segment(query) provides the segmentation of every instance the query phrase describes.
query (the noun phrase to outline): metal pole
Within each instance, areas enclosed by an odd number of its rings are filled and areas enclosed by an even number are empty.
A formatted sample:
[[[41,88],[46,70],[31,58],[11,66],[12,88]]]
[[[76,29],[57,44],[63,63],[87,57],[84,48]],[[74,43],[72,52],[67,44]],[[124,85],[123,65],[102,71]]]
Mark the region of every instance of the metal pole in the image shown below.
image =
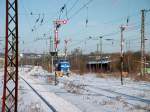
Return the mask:
[[[144,30],[144,26],[145,16],[144,12],[145,14],[145,10],[141,10],[142,15],[141,20],[141,75],[142,77],[145,73],[143,72],[145,71],[144,68],[145,61],[144,58],[145,50],[144,52],[145,47],[145,43]]]
[[[51,63],[52,69],[51,67],[52,70],[52,74],[53,72],[53,57],[52,55]]]
[[[65,54],[65,61],[67,58],[67,45],[69,41],[70,40],[64,40],[65,44],[64,52]]]
[[[98,55],[99,57],[99,44],[97,42],[97,49],[96,60],[97,60],[96,67],[96,72],[100,71],[99,70],[99,66],[98,62],[99,60]]]
[[[123,37],[123,32],[125,29],[126,28],[122,26],[120,27],[121,31],[121,56],[120,54],[121,61],[120,59],[121,63],[121,83],[123,86],[123,57],[124,59],[123,54],[124,56],[123,51],[124,40]]]
[[[150,9],[146,10],[144,9],[142,10],[141,11],[142,14],[141,19],[141,76],[145,75],[145,68],[146,64],[145,66],[146,61],[145,52],[145,39],[146,41],[145,36],[145,14],[148,12],[150,12]]]
[[[100,65],[101,73],[103,71],[102,68],[102,36],[100,36],[100,57],[101,67]]]
[[[54,21],[54,48],[55,52],[57,52],[57,48],[58,40],[58,34],[57,21]],[[56,69],[55,71],[55,85],[57,85],[57,81],[56,83],[57,80],[57,78]],[[53,64],[53,57],[52,59],[52,64]],[[53,67],[51,68],[53,69]],[[53,72],[53,70],[51,71]],[[53,65],[52,65],[52,66],[53,66]]]
[[[51,36],[50,37],[50,48],[51,60],[51,71],[53,74],[53,54],[52,56],[53,48],[53,40]]]

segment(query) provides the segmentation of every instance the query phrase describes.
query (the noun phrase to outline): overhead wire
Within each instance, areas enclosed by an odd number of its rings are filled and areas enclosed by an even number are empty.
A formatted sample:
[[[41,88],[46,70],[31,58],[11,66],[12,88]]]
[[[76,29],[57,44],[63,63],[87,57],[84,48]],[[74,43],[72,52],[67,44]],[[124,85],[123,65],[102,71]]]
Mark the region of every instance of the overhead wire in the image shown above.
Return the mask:
[[[127,27],[130,20],[130,0],[126,1],[128,2],[128,13],[126,23]]]
[[[68,15],[67,14],[68,19],[67,17],[67,20],[70,20],[75,16],[86,7],[94,0],[90,0],[87,2],[75,12],[72,16],[68,17]],[[78,2],[80,0],[76,0],[72,6],[69,12],[68,13],[72,12],[71,11],[75,6]],[[85,21],[88,23],[88,20]]]
[[[21,1],[22,7],[27,14],[28,12],[31,13],[27,8],[25,8],[23,1]],[[31,28],[31,32],[32,31],[31,24],[27,22],[29,27]],[[29,19],[29,15],[25,15],[27,19],[28,19]],[[38,16],[40,15],[38,14],[37,14]],[[40,18],[40,17],[39,16],[39,18]],[[28,21],[29,21],[30,20],[28,20]],[[38,21],[38,20],[37,19],[37,21]]]
[[[64,14],[66,14],[66,18],[68,18],[68,14],[67,5],[71,0],[67,0],[60,9],[59,12],[58,20],[59,19],[60,19],[65,9],[66,13]]]
[[[90,0],[85,4],[78,10],[74,13],[74,16],[79,13],[82,9],[88,6],[88,4],[89,4],[94,0]],[[73,5],[72,8],[73,7],[77,4],[78,0],[76,0]],[[73,8],[70,9],[72,10]],[[65,4],[67,4],[66,2]],[[72,0],[70,0],[70,1],[71,1]],[[67,0],[67,2],[68,2],[68,1]],[[72,15],[72,17],[73,17],[73,16]],[[71,20],[71,17],[70,18]],[[68,19],[69,19],[69,18],[68,17]]]
[[[67,0],[61,8],[60,7],[59,13],[60,13],[58,18],[60,19],[62,12],[64,12],[65,8],[66,10],[66,18],[68,18],[67,5],[71,0]],[[47,22],[43,23],[43,22],[45,15],[43,12],[44,15],[42,20],[41,18],[41,23],[43,24],[39,25],[40,26],[35,29],[37,29],[42,25],[43,25]],[[46,32],[45,34],[47,34]],[[49,31],[48,32],[49,34]]]
[[[69,6],[67,5],[68,1],[65,5],[65,9],[66,13],[65,12],[67,21],[68,19],[68,15],[76,5],[79,1],[80,0],[76,0],[73,4],[71,8],[68,9],[67,7]],[[62,14],[61,12],[60,14]],[[60,17],[59,18],[60,20]]]
[[[35,25],[31,28],[31,30],[33,32],[33,31],[36,31],[35,33],[38,34],[38,32],[37,29],[39,29],[42,25],[45,25],[46,23],[44,19],[45,19],[45,13],[39,13],[39,14],[36,14],[32,12],[25,8],[24,6],[23,7],[25,10],[27,14],[29,14],[30,13],[30,15],[34,15],[37,16],[38,15],[39,16],[40,15],[40,17],[37,17],[37,19],[36,19],[36,23],[39,23]],[[43,33],[43,36],[45,35],[46,36],[47,34],[49,34],[49,31],[47,33]],[[26,16],[29,16],[29,15],[26,15]],[[31,24],[29,25],[30,26]],[[69,0],[68,0],[69,1]],[[31,13],[30,12],[31,12]],[[56,15],[56,14],[55,14]]]
[[[26,13],[32,13],[31,15],[34,15],[31,11],[28,10],[28,8],[25,8],[24,3],[23,3],[23,0],[21,1],[22,7]],[[25,40],[23,40],[24,41],[23,47],[25,47],[25,45],[29,45],[34,43],[34,39],[30,41],[27,42]],[[27,23],[28,25],[31,30],[30,31],[33,32],[32,30],[34,29],[32,27],[31,24],[29,23],[30,21],[29,21],[29,15],[25,15],[28,21]],[[36,19],[36,22],[38,22],[40,20],[40,14],[36,14],[36,17],[38,15],[38,18]],[[37,34],[38,35],[38,31],[37,30],[35,30],[35,34]],[[39,19],[37,20],[37,19]],[[35,37],[36,37],[36,36]],[[24,49],[24,48],[23,48]],[[24,50],[23,50],[24,51]]]
[[[81,7],[73,14],[67,19],[70,20],[74,17],[79,13],[86,7],[91,3],[93,3],[91,2],[95,0],[88,0],[88,2],[87,2]]]
[[[76,0],[73,4],[72,6],[68,11],[69,14],[77,4],[79,1],[80,0]]]
[[[45,25],[46,22],[44,23],[44,21],[46,14],[45,13],[34,13],[31,11],[28,10],[26,11],[27,13],[24,14],[24,13],[20,13],[20,15],[34,15],[37,16],[38,15],[37,19],[35,20],[35,24],[33,25],[33,27],[31,31],[33,32],[34,31],[40,28],[41,25]],[[67,0],[66,3],[63,5],[68,4],[71,0]],[[54,14],[54,17],[56,14]],[[48,16],[49,14],[47,14]],[[39,15],[40,15],[40,18]],[[42,17],[41,16],[42,15]],[[29,12],[29,13],[28,12]],[[58,13],[58,12],[57,13]],[[38,24],[38,25],[37,25]]]
[[[83,5],[83,7],[80,8],[80,9],[76,11],[76,13],[74,13],[72,16],[69,17],[69,19],[72,19],[73,17],[76,16],[81,10],[82,9],[84,8],[87,7],[87,4],[94,0],[89,0],[87,3]],[[107,34],[103,36],[109,36],[109,34]],[[67,0],[67,3],[69,0]],[[76,1],[79,1],[79,0],[76,0]],[[111,36],[111,34],[110,35]],[[71,1],[71,0],[70,0]],[[86,5],[86,6],[85,5]],[[79,10],[80,10],[80,11]],[[115,35],[115,34],[114,35]]]
[[[86,4],[83,5],[79,10],[74,13],[74,16],[69,17],[70,20],[73,17],[77,14],[84,8],[87,7],[88,4],[94,0],[89,0]],[[127,17],[127,26],[129,21],[129,16]],[[103,36],[109,36],[109,35],[112,35],[112,34],[103,35]],[[86,26],[88,22],[88,19],[86,19]],[[113,35],[117,34],[118,32],[113,33]],[[89,15],[87,14],[87,16]],[[89,10],[87,9],[87,10]],[[88,13],[88,12],[87,13]],[[88,17],[87,18],[88,18]],[[120,32],[119,32],[120,33]]]
[[[106,37],[113,36],[121,33],[119,32],[121,31],[116,31],[118,32],[114,32],[102,35],[100,36]],[[75,45],[80,45],[82,43],[86,40],[88,39],[86,38],[84,38],[84,39],[74,44],[70,45],[69,49],[70,48],[77,46]],[[136,29],[134,29],[126,31],[124,32],[127,32],[135,30],[139,30],[138,26],[139,27],[139,25],[138,25],[134,27],[138,28]],[[150,25],[150,23],[146,23],[146,25]],[[97,37],[98,37],[98,36],[97,35]],[[89,37],[88,36],[88,38],[89,38]],[[119,41],[119,40],[118,39],[118,41]]]
[[[86,11],[87,11],[85,24],[86,24],[86,28],[87,28],[89,20],[88,19],[88,7],[87,5]]]
[[[43,24],[45,16],[43,12],[43,16],[40,22],[41,26]]]

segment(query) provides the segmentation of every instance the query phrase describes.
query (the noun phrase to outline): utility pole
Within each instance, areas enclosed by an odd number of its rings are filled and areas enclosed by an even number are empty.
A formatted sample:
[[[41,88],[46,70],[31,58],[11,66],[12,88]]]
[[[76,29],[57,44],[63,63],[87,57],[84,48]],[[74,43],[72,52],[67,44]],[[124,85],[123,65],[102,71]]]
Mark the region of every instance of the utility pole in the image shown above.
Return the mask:
[[[50,46],[49,46],[49,52],[52,58],[51,60],[52,61],[51,64],[52,64],[52,68],[51,69],[53,73],[53,57],[55,55],[53,51],[53,40],[51,36],[47,38],[46,36],[45,38],[37,38],[36,41],[39,41],[39,40],[45,40],[46,41],[46,46],[48,46],[48,42],[47,41],[49,40]],[[49,64],[50,64],[50,60],[49,60]],[[45,58],[45,55],[44,55]],[[54,55],[53,54],[54,54]]]
[[[102,73],[103,68],[102,67],[102,51],[103,53],[102,49],[103,43],[102,45],[102,40],[103,36],[100,36],[99,39],[99,44],[97,44],[97,51],[96,58],[97,56],[99,61],[100,59],[100,67],[98,61],[97,62],[96,66],[96,70],[100,68],[100,69]],[[93,38],[91,37],[90,35],[89,39]],[[95,39],[98,40],[98,39],[99,38]],[[99,57],[100,57],[100,58],[99,59]]]
[[[99,44],[97,42],[97,49],[96,58],[97,62],[96,67],[96,72],[100,71],[99,70],[99,63],[98,65],[99,57]]]
[[[2,105],[2,112],[17,112],[18,96],[18,0],[6,0],[6,26],[5,49],[5,59],[4,76],[4,82],[3,91],[3,95],[2,100],[3,98]]]
[[[65,44],[64,52],[65,54],[65,61],[67,57],[67,46],[69,41],[71,41],[69,38],[68,40],[66,39],[64,40]]]
[[[97,42],[97,55],[99,51],[99,44]]]
[[[101,36],[99,37],[100,41],[100,63],[101,61],[100,67],[102,73],[102,38],[104,37]]]
[[[123,61],[124,55],[123,51],[124,43],[123,32],[125,29],[126,28],[122,26],[120,27],[121,31],[121,50],[120,59],[121,63],[120,61],[121,67],[121,83],[123,86]]]
[[[141,73],[141,76],[144,76],[145,74],[145,62],[146,64],[145,59],[146,61],[145,52],[145,16],[146,12],[149,12],[150,10],[150,9],[148,10],[143,9],[142,11],[141,9],[141,71],[140,69]]]
[[[50,37],[50,49],[51,61],[51,71],[53,74],[53,55],[51,54],[53,51],[53,40],[51,36]]]
[[[145,66],[145,57],[144,59],[145,53],[145,34],[144,36],[145,30],[145,10],[141,10],[142,15],[141,20],[141,76],[145,75],[144,64]]]

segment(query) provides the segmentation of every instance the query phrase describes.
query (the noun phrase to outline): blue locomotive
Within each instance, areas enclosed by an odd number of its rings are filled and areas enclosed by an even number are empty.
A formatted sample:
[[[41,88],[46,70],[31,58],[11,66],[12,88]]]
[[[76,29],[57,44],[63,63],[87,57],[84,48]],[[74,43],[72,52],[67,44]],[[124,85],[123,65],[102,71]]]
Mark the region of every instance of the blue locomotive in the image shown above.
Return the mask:
[[[69,61],[65,59],[61,59],[60,61],[59,59],[56,65],[56,72],[57,70],[60,75],[58,76],[63,76],[64,75],[69,76],[70,72],[70,65]]]

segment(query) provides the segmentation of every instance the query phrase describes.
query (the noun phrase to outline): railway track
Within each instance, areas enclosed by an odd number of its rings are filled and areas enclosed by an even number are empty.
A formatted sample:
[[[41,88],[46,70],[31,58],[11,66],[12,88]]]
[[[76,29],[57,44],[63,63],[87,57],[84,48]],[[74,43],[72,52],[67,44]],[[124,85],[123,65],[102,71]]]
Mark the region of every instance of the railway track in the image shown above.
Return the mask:
[[[149,105],[150,104],[150,100],[139,98],[141,97],[137,97],[130,95],[129,95],[122,93],[118,92],[103,88],[97,87],[93,85],[85,85],[85,88],[80,88],[84,90],[84,91],[88,91],[90,93],[85,94],[87,93],[78,93],[81,95],[96,96],[102,96],[106,97],[115,101],[117,100],[116,97],[117,96],[121,96],[121,98],[126,99],[137,101],[139,101]],[[133,106],[133,107],[148,111],[150,111],[150,108],[148,107],[137,105],[134,104],[130,102],[124,101],[126,103]],[[98,92],[94,89],[97,89],[101,91],[103,91],[109,94],[110,94],[112,95],[107,95],[100,92]],[[66,94],[70,92],[64,92],[56,91],[53,93],[57,94],[66,93]],[[45,101],[44,101],[51,109],[51,105],[47,104],[48,102],[47,103],[45,99],[44,99]],[[37,94],[41,99],[43,99],[41,95],[40,96]],[[53,112],[56,112],[55,108]],[[27,84],[29,82],[27,82],[24,80]],[[48,83],[44,84],[42,85],[48,85],[46,84]],[[37,90],[36,91],[35,89],[36,93],[38,93]],[[62,80],[61,83],[64,83]],[[41,84],[39,83],[34,83],[37,84]],[[29,85],[32,87],[30,84]],[[126,87],[129,88],[131,87]]]
[[[32,87],[23,77],[19,77],[33,90],[33,92],[47,105],[52,111],[53,112],[57,112],[57,110],[46,100],[43,96],[39,94],[37,90]]]
[[[148,105],[150,105],[150,100],[141,98],[139,97],[134,96],[125,94],[123,93],[118,92],[111,90],[98,87],[97,87],[93,85],[84,85],[84,88],[80,88],[81,90],[89,92],[87,93],[83,93],[85,92],[81,93],[77,93],[80,95],[94,96],[98,97],[96,96],[102,96],[106,97],[115,101],[117,100],[117,96],[122,97],[120,98],[131,100],[140,102],[144,103]],[[129,102],[128,102],[124,100],[125,103],[130,105],[136,108],[142,109],[143,110],[150,111],[150,108],[148,107],[137,105],[133,103]],[[104,91],[102,92],[97,92],[97,90]],[[63,81],[60,83],[64,83]],[[102,93],[104,92],[107,94]],[[57,93],[59,93],[58,91]]]
[[[126,98],[130,98],[128,99],[139,101],[145,103],[150,104],[150,100],[145,99],[137,97],[130,95],[129,95],[122,93],[111,90],[98,87],[93,86],[89,86],[89,87],[101,90],[102,91],[108,92],[114,94],[122,96]]]
[[[92,95],[97,96],[103,96],[111,99],[115,101],[118,99],[115,97],[118,96],[124,97],[122,98],[126,99],[133,100],[142,102],[148,105],[150,105],[150,100],[143,99],[138,97],[133,96],[121,93],[110,90],[97,87],[92,86],[91,85],[89,89],[84,88],[84,90],[93,92],[94,94]],[[133,106],[134,107],[148,111],[150,111],[150,108],[149,107],[145,107],[138,105],[136,105],[132,103],[125,101],[124,102],[126,103]],[[100,89],[98,90],[104,91],[109,94],[116,95],[116,96],[111,96],[100,93],[93,90],[90,88]]]

